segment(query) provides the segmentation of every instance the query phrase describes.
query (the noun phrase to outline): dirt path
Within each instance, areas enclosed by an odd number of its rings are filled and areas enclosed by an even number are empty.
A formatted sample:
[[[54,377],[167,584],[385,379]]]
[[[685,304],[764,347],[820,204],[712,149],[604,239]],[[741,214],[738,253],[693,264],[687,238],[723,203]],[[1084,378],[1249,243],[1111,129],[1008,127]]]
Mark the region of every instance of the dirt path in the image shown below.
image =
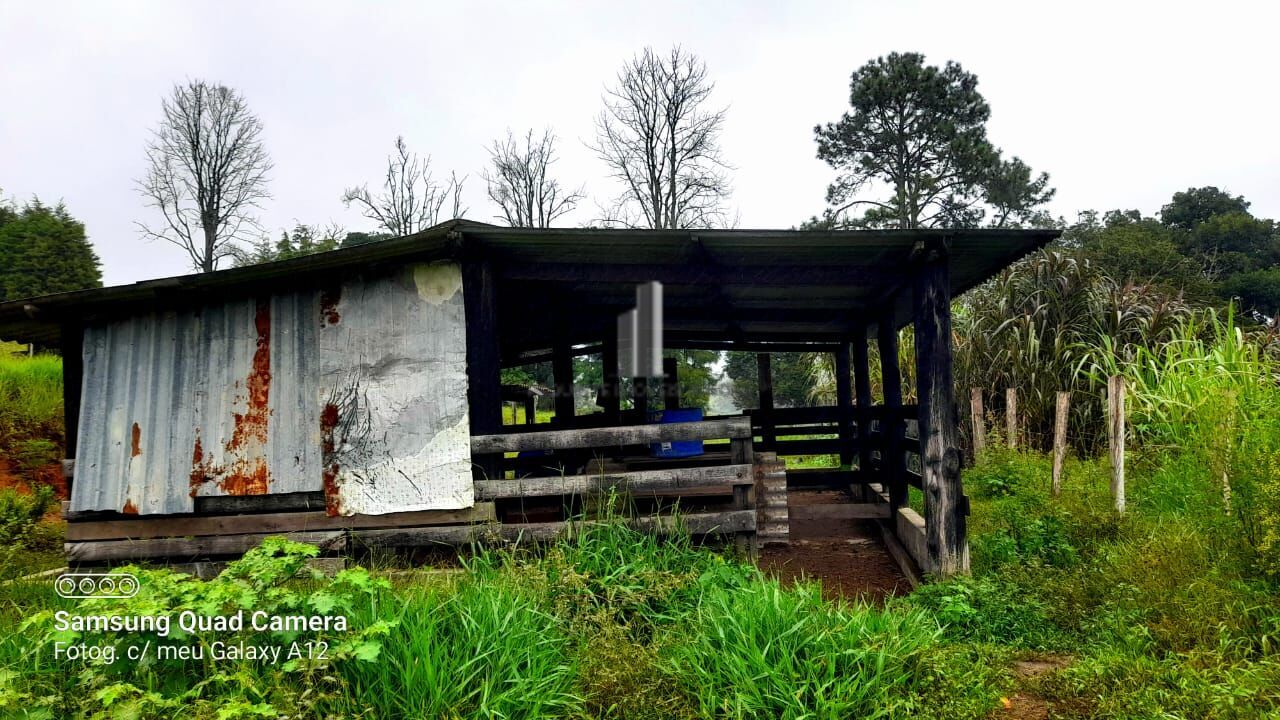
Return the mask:
[[[874,521],[840,520],[819,520],[800,522],[793,520],[790,524],[791,545],[787,546],[767,546],[761,550],[758,564],[766,572],[788,583],[804,578],[821,581],[825,598],[851,600],[859,598],[878,603],[888,596],[910,592],[910,584],[884,546],[878,526]],[[847,503],[852,501],[848,493],[834,490],[792,490],[789,494],[789,506]]]

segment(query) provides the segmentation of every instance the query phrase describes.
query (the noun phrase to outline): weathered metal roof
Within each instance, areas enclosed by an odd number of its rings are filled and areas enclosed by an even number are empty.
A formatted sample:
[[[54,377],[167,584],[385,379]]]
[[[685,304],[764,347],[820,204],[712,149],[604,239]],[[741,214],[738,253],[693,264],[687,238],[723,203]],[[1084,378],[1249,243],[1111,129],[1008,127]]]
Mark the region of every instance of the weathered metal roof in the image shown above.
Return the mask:
[[[73,511],[102,510],[143,514],[192,513],[195,497],[324,491],[331,513],[372,513],[468,507],[473,503],[468,423],[464,306],[458,265],[411,263],[389,273],[355,278],[312,290],[263,291],[248,299],[211,300],[185,310],[164,310],[88,325],[84,331],[84,365]]]
[[[908,322],[910,269],[916,252],[927,243],[947,243],[953,294],[959,294],[994,275],[1011,262],[1051,241],[1059,233],[1051,230],[904,230],[862,231],[534,229],[501,227],[456,219],[411,236],[262,265],[43,297],[0,304],[0,337],[56,345],[62,325],[90,322],[114,315],[179,307],[197,297],[237,297],[266,285],[297,289],[314,288],[331,279],[370,268],[426,259],[472,257],[492,261],[498,281],[499,332],[504,357],[547,346],[558,322],[576,343],[600,340],[619,310],[630,305],[636,282],[663,281],[668,337],[673,343],[724,340],[831,341],[872,322],[889,321],[899,326]]]

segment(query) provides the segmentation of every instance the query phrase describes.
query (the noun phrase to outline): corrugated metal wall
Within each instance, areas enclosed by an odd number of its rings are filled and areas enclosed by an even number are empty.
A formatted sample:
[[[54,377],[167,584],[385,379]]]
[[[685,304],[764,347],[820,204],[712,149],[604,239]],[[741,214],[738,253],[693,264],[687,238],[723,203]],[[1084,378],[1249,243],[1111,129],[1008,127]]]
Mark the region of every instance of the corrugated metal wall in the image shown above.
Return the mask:
[[[192,512],[196,496],[265,494],[324,490],[331,513],[376,513],[466,507],[472,504],[468,424],[464,305],[459,267],[451,264],[410,265],[389,276],[351,280],[327,288],[207,304],[195,310],[156,312],[85,329],[84,378],[72,509],[151,514]]]

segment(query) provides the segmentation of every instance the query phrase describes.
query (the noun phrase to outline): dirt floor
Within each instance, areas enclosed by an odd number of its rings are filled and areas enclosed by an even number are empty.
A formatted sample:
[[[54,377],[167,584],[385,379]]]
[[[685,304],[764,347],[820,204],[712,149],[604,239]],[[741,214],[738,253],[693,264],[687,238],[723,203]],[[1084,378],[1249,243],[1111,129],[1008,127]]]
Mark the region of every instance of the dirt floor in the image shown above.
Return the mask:
[[[798,522],[793,520],[789,527],[791,542],[790,546],[767,546],[760,551],[759,567],[787,583],[803,578],[820,581],[826,598],[851,600],[860,598],[872,602],[881,602],[888,596],[910,592],[910,584],[884,546],[880,530],[876,521],[854,520],[821,520]],[[820,504],[850,503],[854,501],[847,492],[832,490],[792,490],[789,494],[789,506]]]

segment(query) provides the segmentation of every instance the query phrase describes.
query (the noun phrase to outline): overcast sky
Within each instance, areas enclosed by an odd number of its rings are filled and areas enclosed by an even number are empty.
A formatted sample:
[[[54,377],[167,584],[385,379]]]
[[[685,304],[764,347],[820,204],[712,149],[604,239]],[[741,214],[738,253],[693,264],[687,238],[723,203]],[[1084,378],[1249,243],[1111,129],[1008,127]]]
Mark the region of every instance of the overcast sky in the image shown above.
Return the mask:
[[[729,110],[723,139],[742,227],[789,227],[823,210],[823,194],[833,172],[815,157],[812,126],[837,119],[847,105],[848,76],[865,61],[891,51],[921,51],[932,64],[954,59],[976,75],[993,112],[988,132],[998,147],[1051,174],[1058,193],[1051,210],[1072,220],[1079,209],[1137,208],[1152,214],[1177,190],[1211,183],[1247,197],[1261,216],[1280,217],[1280,101],[1274,40],[1280,3],[1133,3],[937,2],[617,3],[337,2],[0,2],[0,185],[6,196],[62,200],[86,228],[101,258],[106,285],[189,272],[187,255],[175,246],[141,240],[133,223],[152,217],[135,189],[144,168],[144,146],[160,115],[160,100],[176,82],[198,77],[238,88],[265,125],[265,143],[275,165],[260,221],[274,234],[293,223],[340,223],[349,230],[372,230],[371,223],[339,202],[344,186],[378,180],[396,135],[432,158],[437,175],[466,174],[467,218],[494,221],[479,175],[487,160],[485,146],[508,129],[552,127],[561,139],[557,176],[602,201],[618,191],[583,141],[591,140],[602,91],[623,61],[648,44],[663,50],[678,42],[704,59],[716,84],[714,99]],[[589,200],[563,224],[591,221],[596,205]]]

